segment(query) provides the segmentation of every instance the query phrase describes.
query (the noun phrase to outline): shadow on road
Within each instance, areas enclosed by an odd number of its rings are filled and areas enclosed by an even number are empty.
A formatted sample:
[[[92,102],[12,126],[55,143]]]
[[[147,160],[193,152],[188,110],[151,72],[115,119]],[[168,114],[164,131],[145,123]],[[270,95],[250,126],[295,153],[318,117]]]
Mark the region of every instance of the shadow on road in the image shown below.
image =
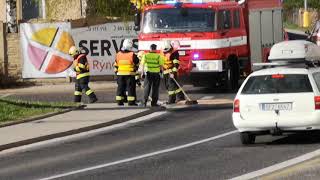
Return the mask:
[[[294,145],[303,144],[320,144],[320,131],[315,131],[313,132],[298,133],[290,134],[289,135],[283,138],[267,143],[269,145],[273,145],[286,144],[284,145],[290,144]]]

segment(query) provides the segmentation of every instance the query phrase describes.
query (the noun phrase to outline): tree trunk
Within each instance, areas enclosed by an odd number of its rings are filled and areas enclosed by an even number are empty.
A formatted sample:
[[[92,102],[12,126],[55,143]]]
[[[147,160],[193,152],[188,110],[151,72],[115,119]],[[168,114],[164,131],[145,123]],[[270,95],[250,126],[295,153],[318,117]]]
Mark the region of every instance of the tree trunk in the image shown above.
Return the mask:
[[[6,0],[6,12],[7,28],[8,33],[16,33],[18,32],[17,17],[17,4],[16,0]]]

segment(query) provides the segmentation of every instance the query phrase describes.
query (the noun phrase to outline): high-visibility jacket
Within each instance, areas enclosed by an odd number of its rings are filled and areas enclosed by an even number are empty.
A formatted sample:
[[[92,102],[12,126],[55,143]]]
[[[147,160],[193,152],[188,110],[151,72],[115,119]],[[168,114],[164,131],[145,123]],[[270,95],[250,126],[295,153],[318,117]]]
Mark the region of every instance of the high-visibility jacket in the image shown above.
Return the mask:
[[[73,62],[74,69],[76,73],[76,78],[79,79],[90,75],[89,70],[89,65],[85,54],[82,54],[78,55],[76,59]]]
[[[114,66],[116,67],[117,71],[117,75],[135,75],[135,69],[134,57],[134,53],[132,52],[120,52],[122,51],[118,52],[116,56],[116,60]]]
[[[153,52],[149,52],[149,53],[143,55],[142,59],[142,63],[145,64],[146,69],[147,68],[146,72],[159,73],[160,71],[160,65],[161,67],[164,63],[163,56],[157,53]]]
[[[163,67],[164,69],[164,74],[167,74],[172,72],[176,72],[178,71],[179,63],[177,51],[171,51],[167,53],[163,53],[164,58],[165,58]],[[171,56],[174,54],[174,57]]]

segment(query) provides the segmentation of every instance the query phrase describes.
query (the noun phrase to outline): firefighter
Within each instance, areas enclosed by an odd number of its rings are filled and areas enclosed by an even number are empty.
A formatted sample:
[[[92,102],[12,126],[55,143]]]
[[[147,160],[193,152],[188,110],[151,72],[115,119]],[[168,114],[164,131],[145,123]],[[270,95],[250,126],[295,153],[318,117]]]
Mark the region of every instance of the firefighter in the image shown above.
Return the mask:
[[[157,46],[153,43],[150,47],[150,52],[143,55],[142,58],[141,64],[142,74],[142,79],[146,79],[144,81],[144,106],[146,106],[150,92],[151,91],[152,93],[151,97],[152,101],[151,102],[151,106],[153,107],[160,106],[157,104],[159,96],[160,76],[160,72],[162,71],[162,67],[164,62],[163,56],[160,54],[156,52]]]
[[[137,68],[138,70],[136,73],[135,79],[136,77],[136,83],[138,87],[141,87],[142,86],[141,81],[141,70],[139,70],[139,65]],[[139,64],[140,66],[140,63],[142,59],[142,58],[145,53],[144,51],[139,51],[137,54],[137,56],[139,60]]]
[[[114,65],[115,69],[115,72],[117,76],[117,82],[118,86],[116,96],[116,100],[118,105],[120,106],[124,105],[124,103],[126,95],[126,91],[128,92],[127,99],[128,105],[131,106],[137,106],[136,101],[136,82],[135,77],[139,62],[139,60],[132,50],[133,42],[129,39],[125,39],[122,46],[121,50],[117,53],[116,58]]]
[[[79,49],[74,46],[73,46],[69,49],[69,53],[74,59],[73,63],[74,69],[76,73],[75,92],[74,93],[74,102],[81,102],[82,92],[84,90],[86,94],[87,95],[88,95],[90,99],[89,102],[92,103],[96,102],[98,100],[95,94],[90,88],[88,85],[89,83],[89,79],[90,75],[89,70],[89,65],[87,59],[86,54],[81,53]]]
[[[167,89],[169,98],[168,99],[167,104],[172,104],[176,103],[176,98],[180,101],[185,99],[184,95],[181,88],[178,87],[178,86],[173,79],[174,77],[177,81],[177,74],[179,66],[179,54],[177,50],[177,48],[178,42],[174,42],[175,47],[174,49],[173,43],[172,45],[170,41],[164,41],[163,44],[163,48],[162,52],[165,60],[164,59],[163,73],[165,85],[166,89]]]

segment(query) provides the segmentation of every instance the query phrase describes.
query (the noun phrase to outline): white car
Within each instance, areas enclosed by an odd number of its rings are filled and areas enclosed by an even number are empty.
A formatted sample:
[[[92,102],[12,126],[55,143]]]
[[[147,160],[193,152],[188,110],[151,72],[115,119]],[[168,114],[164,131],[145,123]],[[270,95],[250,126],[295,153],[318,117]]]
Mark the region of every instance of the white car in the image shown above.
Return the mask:
[[[268,68],[254,72],[247,78],[239,89],[234,101],[234,105],[232,117],[234,126],[239,130],[242,144],[254,144],[256,135],[268,134],[279,135],[285,132],[307,131],[314,130],[320,130],[320,68],[316,67],[310,67],[304,64],[301,68],[301,61],[311,65],[310,61],[305,61],[305,57],[299,57],[288,49],[292,48],[303,47],[303,51],[308,51],[309,42],[297,41],[288,43],[288,42],[276,45],[271,50],[269,58],[272,62],[271,65],[274,66],[278,63],[282,66],[272,68]],[[292,56],[285,55],[286,59],[281,56],[282,52],[289,53],[293,53]],[[300,64],[298,67],[291,67],[296,66],[298,61]],[[295,63],[284,65],[291,61]],[[281,47],[285,48],[285,51],[280,48]],[[262,64],[267,66],[267,63]]]

